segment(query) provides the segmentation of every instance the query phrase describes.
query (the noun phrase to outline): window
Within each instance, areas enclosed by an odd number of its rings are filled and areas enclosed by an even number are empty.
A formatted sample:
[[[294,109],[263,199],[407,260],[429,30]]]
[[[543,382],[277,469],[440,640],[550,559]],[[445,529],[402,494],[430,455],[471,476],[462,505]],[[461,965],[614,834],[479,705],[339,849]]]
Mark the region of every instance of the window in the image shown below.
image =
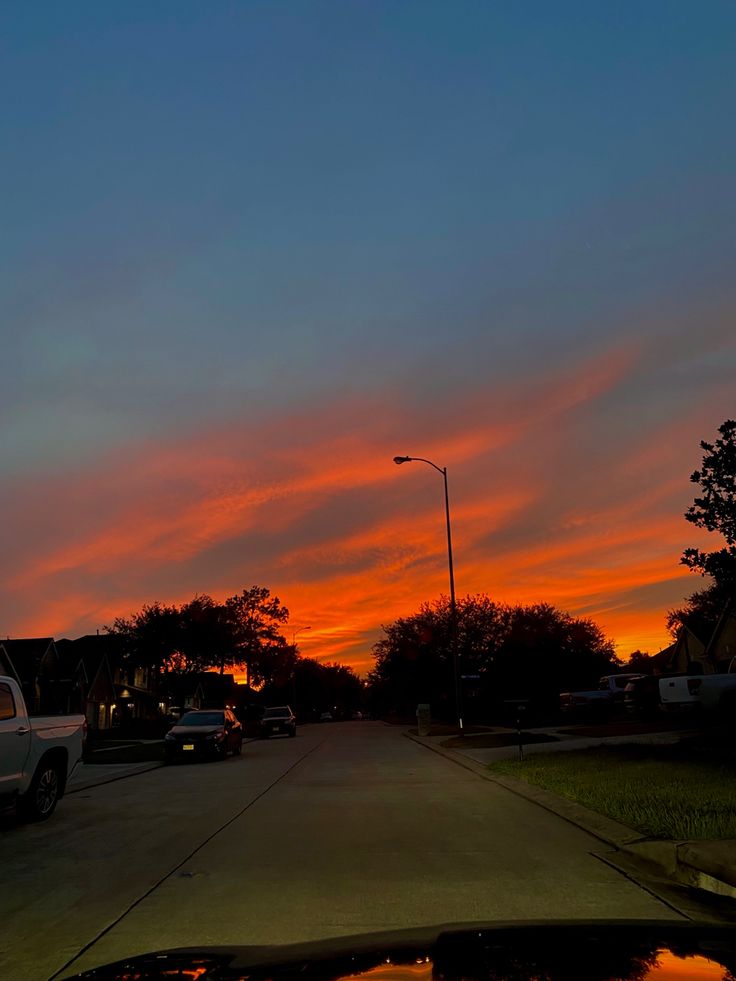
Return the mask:
[[[5,684],[0,684],[0,721],[13,718],[16,714],[13,696],[9,686]]]

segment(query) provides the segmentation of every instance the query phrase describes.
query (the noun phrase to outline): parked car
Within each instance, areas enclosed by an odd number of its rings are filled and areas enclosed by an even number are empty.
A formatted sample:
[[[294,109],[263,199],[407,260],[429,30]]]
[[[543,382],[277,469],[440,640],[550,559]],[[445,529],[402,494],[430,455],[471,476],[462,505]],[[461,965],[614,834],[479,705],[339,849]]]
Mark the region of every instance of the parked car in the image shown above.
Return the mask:
[[[630,717],[647,720],[656,718],[661,712],[661,703],[658,677],[646,675],[630,680],[624,690],[624,706],[627,713]]]
[[[333,721],[333,716],[331,712],[328,711],[321,713],[319,720],[321,722],[329,722]]]
[[[285,734],[291,737],[296,737],[296,718],[290,707],[288,706],[274,706],[266,708],[260,722],[260,734],[261,738],[268,738],[273,735]]]
[[[6,805],[16,802],[19,814],[31,820],[44,820],[51,816],[64,793],[72,772],[81,759],[86,731],[86,721],[83,715],[54,715],[29,717],[21,688],[13,678],[0,675],[0,802]]]
[[[221,710],[195,710],[186,712],[168,732],[164,740],[166,758],[169,762],[177,759],[190,758],[224,759],[231,750],[236,756],[241,754],[243,738],[241,724],[229,709]]]
[[[363,720],[364,717],[362,712],[358,710],[359,711],[354,711],[351,716],[351,720],[359,721]]]
[[[596,690],[567,692],[559,695],[560,711],[567,715],[578,715],[595,718],[599,717],[608,718],[616,708],[622,706],[624,698],[624,690],[629,682],[643,676],[640,674],[627,673],[622,674],[603,676],[600,680]]]
[[[726,722],[736,717],[736,672],[728,673],[688,675],[658,679],[662,706],[664,711],[691,714],[702,714],[713,719],[720,717]]]

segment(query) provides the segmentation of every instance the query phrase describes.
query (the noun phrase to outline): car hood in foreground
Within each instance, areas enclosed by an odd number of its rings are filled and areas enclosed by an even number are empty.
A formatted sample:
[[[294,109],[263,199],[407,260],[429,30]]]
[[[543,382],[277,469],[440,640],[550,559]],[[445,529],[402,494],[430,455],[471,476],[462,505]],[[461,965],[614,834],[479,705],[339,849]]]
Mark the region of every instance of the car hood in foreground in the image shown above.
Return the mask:
[[[716,924],[670,921],[566,921],[463,924],[345,938],[284,947],[219,947],[183,948],[142,955],[72,976],[90,981],[118,981],[133,977],[157,981],[181,976],[196,977],[201,981],[333,981],[362,975],[364,981],[519,981],[647,981],[687,981],[691,978],[723,980],[736,974],[736,927]]]

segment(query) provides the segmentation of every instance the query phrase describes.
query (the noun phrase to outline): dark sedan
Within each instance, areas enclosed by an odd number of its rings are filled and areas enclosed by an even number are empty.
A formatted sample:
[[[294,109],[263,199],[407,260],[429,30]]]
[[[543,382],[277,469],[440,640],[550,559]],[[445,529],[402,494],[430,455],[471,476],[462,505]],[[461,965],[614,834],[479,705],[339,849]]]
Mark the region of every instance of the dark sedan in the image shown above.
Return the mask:
[[[260,722],[260,734],[261,738],[268,738],[273,735],[282,734],[287,734],[291,737],[296,736],[296,719],[290,707],[288,706],[276,706],[266,708]]]
[[[243,741],[242,726],[230,710],[198,710],[186,712],[165,736],[165,751],[168,761],[180,758],[195,758],[224,759],[229,752],[240,756]]]

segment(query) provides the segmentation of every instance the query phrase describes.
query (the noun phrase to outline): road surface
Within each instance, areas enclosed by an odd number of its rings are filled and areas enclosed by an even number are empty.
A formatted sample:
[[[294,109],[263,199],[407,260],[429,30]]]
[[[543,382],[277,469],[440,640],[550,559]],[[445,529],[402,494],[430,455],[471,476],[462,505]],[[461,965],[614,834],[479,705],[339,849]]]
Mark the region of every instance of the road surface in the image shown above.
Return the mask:
[[[600,842],[560,818],[407,739],[400,730],[374,721],[305,726],[296,737],[249,742],[240,758],[206,764],[187,764],[153,770],[66,796],[49,822],[39,825],[5,824],[0,839],[0,977],[21,981],[47,981],[135,953],[177,945],[290,943],[327,937],[460,921],[499,919],[625,917],[679,919],[677,912],[591,854],[606,850]]]

